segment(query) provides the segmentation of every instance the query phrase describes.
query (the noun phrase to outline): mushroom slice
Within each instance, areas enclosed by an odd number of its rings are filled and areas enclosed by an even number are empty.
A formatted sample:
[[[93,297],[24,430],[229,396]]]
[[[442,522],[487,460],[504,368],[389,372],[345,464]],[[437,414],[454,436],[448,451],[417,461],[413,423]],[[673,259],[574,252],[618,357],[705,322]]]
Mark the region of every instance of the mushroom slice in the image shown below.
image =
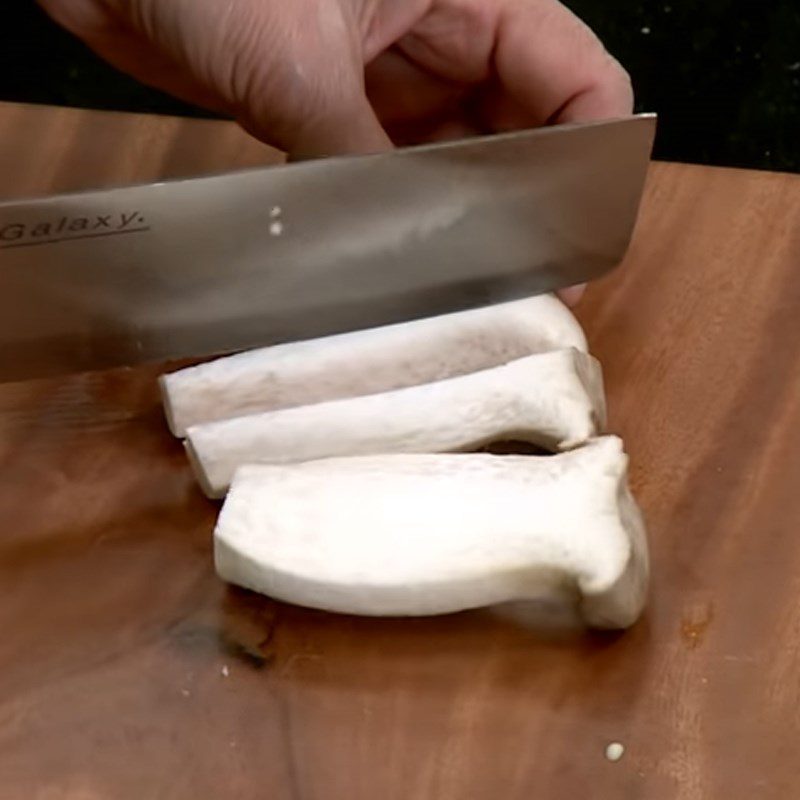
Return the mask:
[[[585,336],[571,312],[553,295],[544,295],[497,305],[393,325],[249,351],[161,376],[161,388],[169,427],[176,436],[183,436],[192,425],[277,409],[390,390],[473,372],[531,354],[569,347],[587,351]]]
[[[622,628],[632,625],[643,609],[648,579],[648,561],[644,523],[626,483],[627,458],[617,437],[602,437],[579,449],[553,456],[523,456],[403,454],[323,460],[291,465],[249,465],[238,470],[215,529],[215,564],[222,579],[294,604],[336,612],[391,616],[433,615],[510,601],[564,596],[564,588],[572,590],[585,623],[597,628]]]
[[[489,443],[504,440],[524,441],[552,451],[573,448],[599,433],[606,421],[601,369],[595,358],[571,348],[527,357],[505,365],[446,380],[387,392],[250,415],[188,428],[186,448],[202,489],[212,498],[224,495],[237,468],[248,463],[288,463],[329,457],[393,453],[453,452],[477,449]]]

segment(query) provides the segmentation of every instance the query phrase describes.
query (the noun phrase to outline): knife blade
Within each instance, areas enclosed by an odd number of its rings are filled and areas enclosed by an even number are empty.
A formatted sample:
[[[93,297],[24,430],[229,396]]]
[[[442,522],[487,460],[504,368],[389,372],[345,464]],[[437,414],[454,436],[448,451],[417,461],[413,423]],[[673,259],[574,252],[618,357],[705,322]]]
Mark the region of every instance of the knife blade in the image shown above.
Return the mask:
[[[655,132],[656,115],[646,114],[612,121],[549,127],[403,149],[384,154],[332,158],[205,177],[0,203],[0,382],[179,358],[217,355],[253,347],[404,321],[542,293],[594,279],[615,266],[626,253],[635,223]]]

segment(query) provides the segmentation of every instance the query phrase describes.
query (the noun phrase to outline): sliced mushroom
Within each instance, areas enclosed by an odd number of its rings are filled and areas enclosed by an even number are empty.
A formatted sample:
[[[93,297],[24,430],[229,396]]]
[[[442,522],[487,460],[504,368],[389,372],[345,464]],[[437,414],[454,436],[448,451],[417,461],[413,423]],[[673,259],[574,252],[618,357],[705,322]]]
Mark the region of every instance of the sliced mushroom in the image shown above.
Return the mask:
[[[238,470],[215,529],[216,572],[225,580],[294,604],[343,613],[395,616],[440,614],[509,601],[563,596],[565,586],[575,592],[584,622],[597,628],[624,628],[634,623],[643,608],[649,575],[644,523],[626,484],[627,458],[617,437],[602,437],[579,449],[553,456],[434,455],[391,455],[324,460],[292,465],[249,465]]]
[[[186,447],[202,489],[212,498],[225,494],[237,468],[248,463],[288,463],[329,457],[386,453],[430,453],[472,450],[503,439],[528,442],[552,451],[573,448],[599,433],[605,423],[605,406],[600,365],[592,356],[570,349],[530,356],[505,365],[454,378],[388,392],[320,403],[231,419],[188,428]]]
[[[554,296],[544,295],[513,302],[411,322],[245,352],[163,376],[161,386],[168,423],[175,436],[183,436],[191,425],[340,398],[381,392],[456,376],[495,366],[529,354],[570,347],[586,352],[585,334],[569,310]]]

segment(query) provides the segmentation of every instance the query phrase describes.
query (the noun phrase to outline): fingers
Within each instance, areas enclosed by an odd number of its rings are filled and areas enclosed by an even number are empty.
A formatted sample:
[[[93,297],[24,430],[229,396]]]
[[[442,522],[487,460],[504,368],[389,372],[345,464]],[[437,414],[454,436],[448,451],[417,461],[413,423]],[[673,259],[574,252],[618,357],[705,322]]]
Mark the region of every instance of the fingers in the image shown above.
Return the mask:
[[[590,83],[586,88],[573,95],[550,121],[557,123],[582,122],[628,116],[633,112],[634,97],[629,75],[617,61],[608,56],[607,68],[598,72],[595,81]]]
[[[74,34],[82,37],[85,32],[102,32],[107,25],[108,16],[103,7],[99,5],[93,0],[37,0],[38,5],[56,22]]]
[[[85,43],[98,55],[116,68],[130,75],[142,83],[174,96],[187,103],[218,113],[227,114],[229,109],[223,98],[196,79],[166,54],[151,45],[148,41],[132,35],[123,30],[114,31],[109,28],[101,38],[84,38]]]
[[[568,306],[574,306],[581,300],[586,288],[586,284],[575,285],[558,291],[559,298]]]
[[[244,128],[257,137],[283,150],[293,160],[352,154],[383,152],[392,148],[391,140],[378,119],[366,95],[360,74],[344,75],[330,87],[315,85],[292,91],[293,82],[290,77],[253,83],[253,90],[235,104],[237,119]]]
[[[357,26],[349,10],[343,4],[316,0],[297,0],[292,6],[264,4],[250,5],[252,18],[249,26],[244,26],[242,17],[227,18],[228,33],[224,38],[226,56],[223,70],[216,65],[216,75],[226,74],[222,87],[239,122],[257,137],[285,151],[292,160],[346,154],[380,152],[392,148],[392,143],[367,99]]]
[[[131,3],[118,0],[40,0],[46,11],[110,63],[145,83],[195,104],[233,116],[250,132],[262,140],[287,152],[292,159],[387,150],[392,146],[365,94],[362,63],[357,56],[357,42],[335,5],[325,5],[323,14],[316,0],[285,9],[281,4],[255,3],[239,0],[235,3],[202,2],[189,6],[176,0]]]
[[[364,5],[374,10],[389,9],[365,26],[346,3],[299,0],[289,6],[244,0],[223,4],[212,2],[189,4],[175,0],[141,0],[138,4],[121,0],[39,0],[46,10],[113,64],[145,82],[198,104],[231,114],[259,138],[288,152],[293,158],[382,151],[393,145],[378,116],[402,139],[439,138],[472,131],[489,131],[627,115],[632,111],[632,92],[626,72],[605,51],[593,33],[557,0],[412,0],[405,4]],[[372,55],[405,31],[403,57],[394,60],[385,52],[369,94],[379,107],[377,116],[364,87],[363,57]],[[468,114],[457,106],[468,88],[478,95],[478,103],[468,102]],[[364,26],[366,44],[359,40]]]
[[[394,47],[381,54],[365,70],[367,95],[381,122],[396,144],[403,145],[469,135],[472,131],[460,124],[461,104],[469,89],[439,76],[410,60],[399,47]]]
[[[172,58],[134,30],[113,8],[95,0],[39,0],[39,4],[53,19],[79,38],[99,56],[116,68],[130,75],[145,84],[178,97],[186,102],[218,112],[226,112],[226,107],[219,95],[201,83]]]
[[[441,127],[447,136],[454,123],[461,124],[460,131],[486,133],[565,122],[583,121],[629,115],[634,108],[630,80],[620,65],[609,55],[592,31],[557,0],[431,0],[425,11],[389,51],[384,52],[367,67],[368,94],[395,141],[435,139]]]
[[[562,122],[586,121],[629,115],[633,109],[633,95],[629,77],[625,71],[607,52],[592,31],[557,0],[506,0],[498,20],[495,56],[495,68],[503,90],[487,100],[487,110],[495,126],[502,129]]]
[[[339,155],[376,153],[393,149],[392,141],[378,120],[365,94],[359,94],[346,100],[339,108],[327,110],[322,108],[294,117],[290,114],[278,124],[274,123],[272,115],[254,116],[247,109],[239,119],[240,124],[258,138],[272,143],[284,150],[292,161]]]
[[[248,9],[248,14],[223,17],[223,68],[215,64],[215,76],[226,75],[222,85],[241,124],[258,137],[282,149],[294,160],[313,157],[385,151],[393,146],[366,96],[358,17],[348,3],[338,0],[293,0],[292,4],[237,1]]]

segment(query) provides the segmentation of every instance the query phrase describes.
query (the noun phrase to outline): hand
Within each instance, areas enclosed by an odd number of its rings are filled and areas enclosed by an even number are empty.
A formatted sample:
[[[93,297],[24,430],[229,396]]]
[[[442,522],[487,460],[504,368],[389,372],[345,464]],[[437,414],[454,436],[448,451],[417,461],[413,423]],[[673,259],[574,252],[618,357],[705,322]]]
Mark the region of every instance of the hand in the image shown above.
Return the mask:
[[[546,124],[627,115],[632,111],[632,92],[627,74],[605,50],[592,31],[556,0],[40,0],[42,6],[58,21],[80,37],[103,58],[142,81],[196,104],[233,116],[251,133],[295,157],[384,150],[396,143],[409,143]]]
[[[628,115],[634,102],[628,74],[606,51],[590,29],[556,0],[39,0],[44,9],[109,62],[142,81],[198,105],[230,115],[255,136],[296,158],[386,150],[391,146],[561,122],[580,121]],[[561,298],[572,305],[581,297],[583,286],[561,291]]]

